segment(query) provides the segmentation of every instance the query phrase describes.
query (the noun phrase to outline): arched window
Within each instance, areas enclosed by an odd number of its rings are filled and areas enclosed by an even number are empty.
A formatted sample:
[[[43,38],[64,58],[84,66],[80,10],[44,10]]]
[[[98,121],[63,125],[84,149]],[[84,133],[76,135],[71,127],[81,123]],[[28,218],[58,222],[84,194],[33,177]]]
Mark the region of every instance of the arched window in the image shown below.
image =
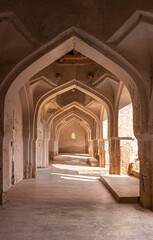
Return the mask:
[[[76,138],[75,133],[72,133],[71,138],[71,139],[75,139]]]

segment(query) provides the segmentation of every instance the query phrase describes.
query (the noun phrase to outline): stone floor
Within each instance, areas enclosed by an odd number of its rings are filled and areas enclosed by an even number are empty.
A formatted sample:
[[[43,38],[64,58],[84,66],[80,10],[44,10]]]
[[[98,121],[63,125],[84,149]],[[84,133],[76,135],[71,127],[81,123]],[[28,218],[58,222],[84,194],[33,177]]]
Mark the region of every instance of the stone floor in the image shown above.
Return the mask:
[[[48,169],[39,169],[39,174],[38,179],[24,180],[9,190],[9,202],[4,206],[0,208],[0,240],[86,240],[117,240],[121,239],[128,240],[134,239],[145,240],[153,240],[153,212],[141,208],[139,204],[118,204],[99,179],[99,175],[78,175],[78,168],[86,165],[84,156],[74,156],[59,156]]]

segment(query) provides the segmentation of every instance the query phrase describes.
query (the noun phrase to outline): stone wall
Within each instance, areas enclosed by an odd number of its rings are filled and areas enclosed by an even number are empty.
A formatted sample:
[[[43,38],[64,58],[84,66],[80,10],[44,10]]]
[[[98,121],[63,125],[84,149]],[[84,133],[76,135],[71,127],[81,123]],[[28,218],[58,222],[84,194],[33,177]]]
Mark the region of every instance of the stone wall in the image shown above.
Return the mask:
[[[69,124],[62,129],[59,138],[59,152],[62,153],[86,153],[87,151],[88,144],[87,139],[86,133],[83,128],[78,124],[73,122]],[[72,133],[75,133],[75,137],[77,138],[73,139],[71,137]]]
[[[12,171],[10,178],[12,178],[12,182],[14,185],[17,181],[18,182],[23,179],[23,141],[22,124],[22,113],[20,101],[19,97],[17,96],[14,103],[14,122],[13,137],[12,144],[11,142],[12,148],[12,168],[15,168]],[[14,176],[11,175],[13,174]]]
[[[130,159],[131,155],[131,141],[129,140],[121,140],[120,143],[120,152],[121,164],[120,162],[121,166],[121,171],[120,173],[124,175],[125,173],[125,175],[128,174],[129,168]]]
[[[134,137],[133,132],[133,112],[132,103],[129,104],[120,109],[119,110],[119,137]]]

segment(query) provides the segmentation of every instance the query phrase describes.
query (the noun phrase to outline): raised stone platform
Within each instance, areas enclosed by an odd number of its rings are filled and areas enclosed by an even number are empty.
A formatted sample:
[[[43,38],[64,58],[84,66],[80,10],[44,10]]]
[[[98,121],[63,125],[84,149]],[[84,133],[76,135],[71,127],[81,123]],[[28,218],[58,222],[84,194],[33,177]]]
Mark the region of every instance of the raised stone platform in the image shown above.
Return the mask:
[[[102,175],[100,178],[100,179],[112,194],[117,201],[117,202],[124,203],[135,203],[139,201],[139,179],[135,177],[129,176],[111,175]]]
[[[131,175],[138,178],[140,177],[140,172],[136,171],[137,170],[132,170],[132,174],[129,175]]]
[[[109,169],[107,168],[93,167],[86,167],[86,168],[78,170],[78,174],[98,174],[99,175],[104,174],[108,174],[109,173]]]
[[[98,160],[97,159],[93,157],[89,157],[87,160],[87,162],[90,166],[94,167],[98,167]]]

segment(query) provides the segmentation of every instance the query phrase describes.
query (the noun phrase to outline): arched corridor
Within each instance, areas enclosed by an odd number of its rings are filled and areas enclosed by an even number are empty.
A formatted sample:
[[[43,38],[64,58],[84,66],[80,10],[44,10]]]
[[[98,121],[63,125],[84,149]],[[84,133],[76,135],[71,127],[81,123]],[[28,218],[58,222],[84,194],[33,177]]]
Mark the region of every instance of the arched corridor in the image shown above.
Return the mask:
[[[110,174],[133,174],[133,166],[138,158],[132,158],[131,147],[137,145],[133,131],[133,112],[132,101],[128,90],[121,80],[115,76],[101,65],[84,55],[73,49],[55,61],[44,68],[39,63],[38,71],[35,75],[30,77],[20,85],[19,91],[15,96],[14,85],[18,86],[21,78],[26,73],[21,73],[21,76],[16,79],[7,92],[5,104],[5,132],[3,144],[4,162],[4,175],[3,179],[4,185],[3,189],[7,192],[13,181],[13,185],[21,179],[20,175],[26,178],[36,177],[37,173],[37,167],[47,167],[58,153],[72,153],[76,152],[81,153],[89,153],[89,157],[94,158],[98,167],[109,167]],[[21,119],[14,119],[17,111],[19,115],[19,106],[15,102],[12,108],[10,107],[17,97],[20,104]],[[20,159],[20,163],[14,165],[14,156],[20,152],[14,146],[20,147],[21,156],[16,156]],[[19,141],[14,136],[21,130],[22,137]],[[17,121],[22,123],[18,131],[19,126],[14,125]],[[31,68],[30,75],[32,75],[33,67],[32,65],[28,67]],[[23,170],[18,168],[19,164],[23,166]],[[139,175],[139,168],[137,168],[137,175]],[[73,133],[76,138],[71,138]],[[41,61],[41,58],[36,61]]]
[[[30,219],[31,223],[37,219],[37,215],[42,215],[43,227],[49,228],[44,215],[38,208],[40,202],[42,211],[46,211],[45,202],[49,205],[49,200],[53,214],[52,221],[57,218],[57,225],[46,231],[46,235],[54,232],[60,240],[62,235],[57,234],[71,222],[70,209],[74,210],[72,214],[80,215],[74,224],[78,225],[74,239],[99,239],[105,224],[110,233],[104,232],[104,239],[115,239],[120,238],[113,222],[108,227],[108,222],[111,217],[111,204],[115,219],[120,226],[126,226],[129,218],[121,217],[124,210],[131,216],[132,222],[128,229],[127,235],[133,223],[134,215],[137,220],[135,229],[139,232],[134,239],[149,238],[152,230],[146,227],[150,219],[150,212],[141,209],[153,210],[153,153],[152,149],[153,117],[152,108],[153,94],[152,59],[153,55],[152,48],[153,33],[152,35],[153,4],[151,0],[146,4],[144,0],[134,1],[125,0],[125,5],[118,0],[112,2],[105,0],[58,0],[56,4],[53,0],[36,1],[32,3],[22,0],[13,0],[11,1],[3,0],[0,4],[0,94],[1,98],[0,105],[0,212],[6,221],[0,223],[3,229],[0,233],[5,235],[4,227],[7,220],[8,211],[15,211],[18,203],[21,211],[20,221],[24,215],[22,206],[27,204],[28,212],[32,208],[30,204],[37,205],[34,215]],[[58,228],[58,218],[66,204],[66,221]],[[122,227],[116,226],[124,239],[132,238],[132,230],[130,236],[122,234]],[[146,225],[143,235],[140,229],[142,215]],[[83,232],[79,232],[82,225],[94,230],[88,234],[83,227]],[[13,234],[9,220],[9,231],[7,231],[6,239],[10,240],[9,234]],[[116,202],[114,198],[119,202],[131,202],[131,206],[127,204],[123,206]],[[64,238],[71,233],[71,229],[64,234]],[[18,227],[18,214],[14,212]],[[102,218],[102,214],[106,215],[106,224]],[[37,234],[30,238],[40,239]],[[57,207],[57,212],[53,212],[53,206]],[[120,219],[116,216],[117,212],[116,207],[119,212]],[[103,214],[98,212],[98,208],[103,210]],[[85,202],[90,209],[88,214]],[[136,211],[141,218],[137,219]],[[75,213],[77,206],[80,211]],[[21,239],[20,231],[17,237]],[[98,221],[103,225],[101,229]]]
[[[4,158],[4,175],[3,179],[4,185],[4,190],[7,191],[11,185],[19,181],[22,177],[27,178],[35,177],[37,174],[37,167],[48,167],[49,164],[59,152],[68,153],[89,153],[89,157],[93,157],[99,167],[109,167],[110,174],[133,174],[133,170],[129,170],[132,157],[131,151],[131,147],[134,142],[137,145],[133,131],[133,110],[131,98],[127,88],[120,80],[101,66],[92,60],[73,49],[69,52],[34,75],[23,85],[15,97],[14,89],[12,85],[7,93],[5,105],[5,114],[6,122],[3,146]],[[20,112],[18,105],[14,102],[17,97],[20,104]],[[19,164],[14,163],[14,159],[20,158]],[[16,112],[21,115],[20,119],[15,118]],[[79,68],[78,80],[74,79]],[[20,149],[21,156],[19,156],[19,150],[15,148],[16,144]],[[10,110],[10,101],[15,103]],[[21,131],[21,136],[19,140],[16,136]],[[57,74],[52,76],[52,81],[50,78],[50,73]],[[136,163],[134,157],[131,167]],[[89,73],[91,66],[94,71]],[[20,164],[24,170],[18,168]],[[18,82],[17,78],[14,83]],[[19,130],[19,122],[21,122]],[[57,73],[57,68],[60,73]],[[87,80],[84,76],[87,75]],[[88,81],[86,86],[85,81]],[[71,137],[74,133],[74,138]]]

